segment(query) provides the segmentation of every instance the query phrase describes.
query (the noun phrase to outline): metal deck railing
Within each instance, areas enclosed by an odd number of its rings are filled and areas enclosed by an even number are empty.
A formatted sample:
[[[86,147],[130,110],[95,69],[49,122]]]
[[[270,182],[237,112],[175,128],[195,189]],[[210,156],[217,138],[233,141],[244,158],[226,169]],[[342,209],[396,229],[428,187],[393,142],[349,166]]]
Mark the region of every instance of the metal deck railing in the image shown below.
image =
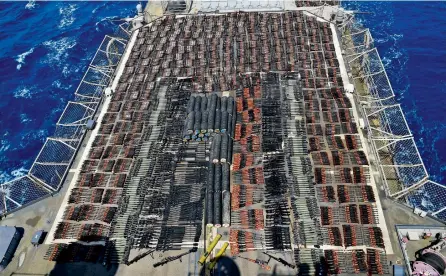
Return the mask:
[[[58,121],[53,136],[48,137],[26,176],[18,178],[0,185],[0,215],[7,214],[47,197],[60,189],[71,166],[86,134],[85,126],[88,120],[93,118],[101,103],[103,91],[108,85],[112,78],[115,69],[118,64],[130,37],[131,24],[127,22],[120,25],[113,36],[106,35],[95,54],[87,70],[75,92],[74,99],[68,103]]]
[[[342,35],[341,42],[351,74],[350,78],[355,86],[355,101],[360,107],[370,146],[374,155],[387,196],[405,204],[412,208],[417,208],[442,221],[446,221],[446,187],[429,179],[429,176],[400,105],[397,101],[383,64],[377,50],[374,45],[369,29],[365,28],[352,16],[347,22],[340,27]]]

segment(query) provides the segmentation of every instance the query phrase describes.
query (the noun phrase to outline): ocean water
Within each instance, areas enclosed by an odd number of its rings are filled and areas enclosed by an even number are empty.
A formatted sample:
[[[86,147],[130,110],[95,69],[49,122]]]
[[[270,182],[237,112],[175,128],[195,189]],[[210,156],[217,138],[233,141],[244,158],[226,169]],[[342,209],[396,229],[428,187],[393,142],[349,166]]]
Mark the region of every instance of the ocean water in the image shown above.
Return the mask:
[[[0,179],[0,183],[10,180],[27,172],[47,137],[53,133],[55,124],[68,100],[72,99],[75,90],[97,48],[105,34],[110,34],[119,22],[114,20],[134,15],[136,2],[55,2],[40,2],[30,5],[25,2],[0,2]],[[424,2],[344,2],[345,6],[353,9],[372,13],[359,16],[365,25],[370,28],[396,94],[402,105],[426,166],[434,181],[446,183],[446,18],[446,2]]]
[[[4,182],[25,174],[38,154],[46,138],[54,132],[54,126],[68,101],[73,99],[75,91],[97,48],[106,34],[112,34],[122,18],[135,16],[137,2],[57,2],[50,1],[31,4],[27,2],[0,2],[0,183]]]

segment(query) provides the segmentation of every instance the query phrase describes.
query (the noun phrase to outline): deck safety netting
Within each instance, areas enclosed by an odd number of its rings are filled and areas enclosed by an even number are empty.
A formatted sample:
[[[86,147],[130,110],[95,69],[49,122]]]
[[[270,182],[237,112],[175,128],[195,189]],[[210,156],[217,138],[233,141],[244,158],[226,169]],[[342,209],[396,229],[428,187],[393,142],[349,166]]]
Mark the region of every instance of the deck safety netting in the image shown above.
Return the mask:
[[[118,38],[125,40],[127,40],[130,38],[133,26],[132,25],[130,22],[126,22],[122,24],[121,24],[113,35],[113,37]]]
[[[90,65],[99,66],[105,68],[112,68],[116,66],[119,62],[122,55],[125,49],[127,41],[123,39],[118,37],[106,36],[101,44],[101,45],[93,59]]]
[[[400,137],[406,136],[410,136],[411,134],[410,130],[407,124],[403,113],[399,105],[372,105],[369,107],[364,108],[368,119],[369,125],[375,129],[371,129],[372,133],[375,137],[382,137],[387,136],[392,137],[396,136]]]
[[[436,214],[435,213],[435,217],[436,217],[441,220],[444,221],[446,221],[446,210],[444,210],[440,212]]]
[[[1,189],[0,192],[0,214],[1,214],[6,211],[6,205],[5,207],[6,201],[5,194]]]
[[[437,204],[442,202],[446,202],[446,190],[444,186],[440,184],[431,181],[427,181],[427,183],[420,188],[411,193],[408,197],[409,202],[414,206],[427,212],[435,212],[441,210],[444,206],[444,204]],[[446,211],[442,211],[436,216],[443,220],[446,220]]]
[[[107,84],[110,77],[109,73],[108,68],[95,68],[89,67],[75,93],[76,98],[81,101],[95,101],[99,99],[101,95],[103,89]]]
[[[378,104],[385,104],[387,105],[395,103],[394,97],[394,93],[386,73],[380,57],[376,48],[374,48],[354,58],[350,61],[350,65],[354,73],[358,75],[354,78],[358,85],[364,85],[370,97],[374,100],[381,100],[375,103]]]
[[[71,126],[57,125],[56,126],[55,132],[53,137],[57,137],[63,139],[65,143],[74,147],[78,146],[80,141],[77,138],[82,136],[84,132],[84,129],[79,128]]]
[[[369,30],[364,28],[352,17],[341,29],[343,33],[342,44],[350,68],[352,72],[355,89],[355,100],[362,105],[366,121],[365,126],[367,130],[369,140],[378,159],[379,167],[386,191],[389,196],[400,200],[402,194],[408,206],[419,208],[444,221],[446,220],[446,211],[441,211],[446,205],[446,187],[442,185],[429,180],[427,171],[422,160],[413,137],[401,108],[397,103],[393,90],[378,52],[374,45]]]
[[[388,106],[383,110],[383,114],[386,118],[386,120],[382,123],[387,125],[393,136],[406,136],[411,135],[411,134],[410,130],[406,122],[406,120],[401,108],[399,105],[391,105],[393,106]]]
[[[60,189],[85,135],[85,126],[88,120],[93,118],[100,103],[104,89],[109,85],[115,69],[126,47],[127,42],[130,37],[131,24],[127,22],[121,25],[114,36],[106,36],[97,51],[81,82],[76,90],[74,100],[68,103],[57,123],[54,135],[48,138],[45,143],[27,175],[0,185],[0,214],[9,213],[21,207],[43,198]]]
[[[21,206],[15,203],[11,200],[7,198],[6,199],[6,211],[10,212],[8,211],[11,210],[15,210],[21,207]]]
[[[387,184],[387,190],[390,195],[395,194],[404,189],[412,186],[427,177],[427,173],[415,143],[400,106],[396,105],[385,106],[381,105],[373,105],[364,109],[368,122],[367,126],[373,147],[380,161],[381,171]]]
[[[62,180],[70,166],[73,158],[76,152],[76,148],[74,148],[61,141],[48,138],[45,143],[40,153],[33,164],[29,173],[31,175],[41,181],[51,189],[57,191],[62,183]]]
[[[373,40],[368,29],[362,29],[359,27],[354,27],[354,29],[349,30],[350,36],[351,44],[347,46],[350,50],[355,50],[355,52],[361,52],[366,51],[369,47]]]
[[[50,189],[55,191],[60,188],[64,177],[68,170],[70,165],[69,164],[37,164],[35,163],[30,171],[30,175],[38,179],[46,185]]]
[[[59,125],[70,126],[76,127],[80,125],[85,125],[87,121],[95,112],[94,108],[95,108],[98,102],[69,102],[65,110],[61,116],[57,124]]]
[[[24,176],[7,183],[8,184],[2,185],[2,189],[0,193],[0,197],[2,198],[1,204],[3,208],[5,199],[6,200],[6,204],[9,211],[8,206],[16,206],[16,208],[27,204],[41,198],[50,195],[49,191],[45,189],[35,181],[28,176]]]

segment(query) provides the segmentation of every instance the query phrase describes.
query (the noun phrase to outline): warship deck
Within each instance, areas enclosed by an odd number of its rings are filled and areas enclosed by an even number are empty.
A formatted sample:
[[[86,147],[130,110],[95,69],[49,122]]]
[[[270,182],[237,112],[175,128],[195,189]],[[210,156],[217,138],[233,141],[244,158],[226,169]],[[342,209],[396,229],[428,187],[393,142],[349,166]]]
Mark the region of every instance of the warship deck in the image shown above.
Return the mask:
[[[112,97],[106,100],[96,137],[89,142],[79,178],[70,194],[70,204],[59,212],[60,221],[54,233],[53,255],[57,256],[67,247],[61,243],[79,241],[100,243],[110,238],[117,253],[109,256],[114,261],[131,261],[136,249],[151,248],[161,251],[184,248],[198,247],[197,255],[218,231],[230,242],[231,256],[253,251],[283,252],[290,263],[307,264],[309,275],[322,268],[319,259],[333,253],[347,255],[375,247],[369,254],[385,253],[380,248],[393,253],[384,219],[363,147],[364,141],[358,130],[352,104],[343,88],[348,79],[334,25],[301,11],[287,12],[211,13],[204,15],[168,15],[157,19],[134,33],[130,45],[134,43]],[[235,91],[236,114],[234,131],[228,131],[234,144],[231,168],[231,226],[227,228],[205,228],[203,233],[202,221],[205,211],[191,212],[203,208],[206,194],[208,152],[213,139],[183,143],[183,129],[187,101],[192,93],[212,94],[221,91]],[[117,212],[113,221],[107,220],[109,212]],[[174,170],[168,166],[176,161]],[[116,182],[117,189],[109,187]],[[344,252],[345,247],[352,251]]]

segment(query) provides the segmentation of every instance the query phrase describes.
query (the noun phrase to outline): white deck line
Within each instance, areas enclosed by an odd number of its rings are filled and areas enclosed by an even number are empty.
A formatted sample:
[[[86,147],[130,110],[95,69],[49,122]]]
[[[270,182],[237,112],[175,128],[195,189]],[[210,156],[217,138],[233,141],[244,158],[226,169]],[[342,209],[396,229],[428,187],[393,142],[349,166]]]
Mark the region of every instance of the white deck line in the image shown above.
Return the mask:
[[[90,139],[87,142],[86,146],[83,151],[81,158],[78,163],[77,168],[69,170],[75,172],[71,181],[68,189],[65,195],[62,203],[59,209],[51,229],[48,234],[48,238],[46,239],[45,244],[62,243],[67,243],[76,242],[78,239],[54,239],[54,235],[58,224],[63,221],[62,217],[68,204],[68,200],[72,190],[75,186],[80,174],[80,170],[85,160],[88,159],[88,155],[92,146],[94,140],[99,131],[102,120],[106,112],[111,101],[111,97],[106,97],[102,105],[97,121],[98,123],[91,133]],[[116,88],[125,67],[125,65],[130,55],[132,49],[135,43],[139,30],[136,30],[132,35],[127,48],[119,65],[116,72],[117,72],[111,86],[113,92]]]
[[[341,75],[344,87],[345,87],[350,84],[349,79],[344,60],[343,59],[342,52],[338,38],[337,33],[337,31],[334,24],[331,23],[330,26],[333,35],[333,41],[337,58],[338,58]],[[355,119],[359,119],[359,117],[355,117]]]
[[[369,160],[369,166],[371,174],[370,181],[370,185],[372,188],[375,195],[376,202],[375,205],[378,211],[378,216],[379,222],[378,226],[381,228],[383,235],[383,239],[386,253],[390,255],[394,254],[390,238],[389,233],[383,211],[378,189],[374,177],[374,169],[372,165],[370,165],[370,157],[374,156],[372,152],[368,146],[368,142],[363,133],[360,130],[359,133],[361,142]],[[330,24],[331,29],[333,34],[333,41],[337,58],[338,58],[341,75],[344,87],[350,84],[340,45],[337,35],[337,32],[334,24]],[[354,100],[353,95],[347,92],[346,94],[352,105],[353,115],[358,124],[360,117],[358,113],[358,108]]]
[[[374,176],[376,173],[375,167],[371,165],[370,158],[374,156],[368,144],[369,143],[361,131],[359,131],[360,137],[361,142],[369,160],[370,178],[370,185],[372,188],[375,195],[376,202],[375,204],[378,211],[378,216],[379,222],[378,226],[381,228],[383,235],[383,239],[385,246],[387,255],[391,255],[394,254],[390,237],[383,211],[382,206],[380,199],[379,192]],[[357,107],[353,97],[354,96],[347,92],[347,96],[352,104],[353,110],[353,114],[357,123],[359,118]]]

